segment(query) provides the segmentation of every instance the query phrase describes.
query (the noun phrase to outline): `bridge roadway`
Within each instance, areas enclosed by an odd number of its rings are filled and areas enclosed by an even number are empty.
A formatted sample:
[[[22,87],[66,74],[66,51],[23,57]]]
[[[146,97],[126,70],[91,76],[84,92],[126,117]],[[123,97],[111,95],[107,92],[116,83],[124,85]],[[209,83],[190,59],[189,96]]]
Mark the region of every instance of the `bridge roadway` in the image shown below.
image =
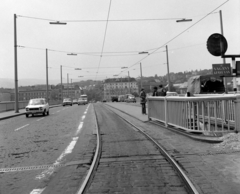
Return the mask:
[[[91,105],[78,107],[76,105],[72,107],[57,107],[50,109],[50,116],[44,117],[25,118],[23,110],[18,115],[12,111],[0,113],[0,194],[21,193],[30,193],[34,194],[41,193],[62,193],[66,194],[76,192],[81,181],[79,181],[89,167],[89,160],[94,149],[95,143],[93,115],[93,110]],[[141,127],[163,145],[172,156],[180,165],[195,185],[200,193],[240,194],[240,152],[236,152],[229,150],[223,150],[219,151],[215,144],[197,141],[175,133],[165,128],[148,123],[148,119],[146,115],[141,115],[141,109],[139,104],[112,103],[105,103],[105,105],[129,120],[135,125]],[[12,168],[13,172],[2,172],[8,168]],[[94,104],[96,109],[101,108],[99,103]],[[29,168],[34,166],[35,170],[29,170]],[[48,167],[47,164],[56,164]],[[23,169],[18,169],[15,167],[23,167]],[[55,143],[49,143],[51,139]],[[22,142],[18,142],[21,137]],[[42,188],[46,188],[45,190],[41,191]],[[55,129],[50,131],[49,129]]]

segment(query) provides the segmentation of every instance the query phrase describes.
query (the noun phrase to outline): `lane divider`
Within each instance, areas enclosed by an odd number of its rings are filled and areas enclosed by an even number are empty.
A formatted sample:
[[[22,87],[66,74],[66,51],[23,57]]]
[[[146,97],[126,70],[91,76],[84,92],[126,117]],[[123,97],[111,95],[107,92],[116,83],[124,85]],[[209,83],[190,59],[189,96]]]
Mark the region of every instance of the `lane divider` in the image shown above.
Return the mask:
[[[17,131],[28,126],[30,124],[27,124],[14,130],[15,131]]]

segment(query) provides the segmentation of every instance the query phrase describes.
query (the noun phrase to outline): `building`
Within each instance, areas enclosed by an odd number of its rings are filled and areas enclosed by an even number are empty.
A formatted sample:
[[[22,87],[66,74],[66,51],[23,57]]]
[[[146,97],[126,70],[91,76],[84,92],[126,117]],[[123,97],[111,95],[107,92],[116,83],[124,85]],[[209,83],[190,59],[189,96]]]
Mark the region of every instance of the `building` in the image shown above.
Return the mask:
[[[117,96],[126,94],[130,94],[139,93],[139,88],[137,82],[135,78],[113,78],[111,79],[106,79],[104,82],[104,99],[109,100],[111,100],[112,95],[113,96]]]

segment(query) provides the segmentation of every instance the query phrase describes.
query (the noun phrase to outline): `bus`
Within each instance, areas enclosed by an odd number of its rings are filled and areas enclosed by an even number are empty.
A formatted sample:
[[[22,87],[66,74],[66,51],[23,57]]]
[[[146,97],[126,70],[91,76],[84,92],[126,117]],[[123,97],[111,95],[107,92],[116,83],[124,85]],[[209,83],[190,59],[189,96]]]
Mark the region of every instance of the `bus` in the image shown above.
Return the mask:
[[[88,102],[88,98],[86,94],[82,94],[84,95],[81,95],[78,101],[79,103],[80,101],[82,102],[77,104],[87,104]]]

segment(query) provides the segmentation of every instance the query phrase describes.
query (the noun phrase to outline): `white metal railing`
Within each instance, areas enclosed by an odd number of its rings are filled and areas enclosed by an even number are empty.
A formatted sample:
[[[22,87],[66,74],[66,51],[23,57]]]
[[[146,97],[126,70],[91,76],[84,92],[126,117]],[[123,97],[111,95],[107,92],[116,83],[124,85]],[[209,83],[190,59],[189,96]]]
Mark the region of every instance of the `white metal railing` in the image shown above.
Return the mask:
[[[148,118],[153,119],[163,122],[166,126],[170,125],[186,131],[193,132],[199,132],[203,133],[214,132],[225,132],[240,131],[239,119],[236,119],[240,113],[240,95],[226,95],[222,95],[194,97],[148,97]]]

